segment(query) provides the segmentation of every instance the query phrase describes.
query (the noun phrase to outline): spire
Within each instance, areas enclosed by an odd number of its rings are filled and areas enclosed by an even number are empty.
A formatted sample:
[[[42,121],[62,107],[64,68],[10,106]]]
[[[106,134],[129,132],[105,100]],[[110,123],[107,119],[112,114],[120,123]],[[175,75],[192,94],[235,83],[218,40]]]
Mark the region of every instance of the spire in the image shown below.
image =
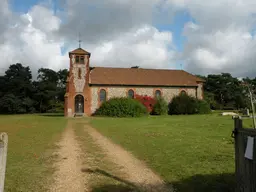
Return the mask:
[[[183,64],[181,62],[180,67],[180,69],[183,70]]]
[[[81,41],[82,43],[80,32],[79,33],[79,38],[78,42],[79,44],[79,48],[81,48]]]

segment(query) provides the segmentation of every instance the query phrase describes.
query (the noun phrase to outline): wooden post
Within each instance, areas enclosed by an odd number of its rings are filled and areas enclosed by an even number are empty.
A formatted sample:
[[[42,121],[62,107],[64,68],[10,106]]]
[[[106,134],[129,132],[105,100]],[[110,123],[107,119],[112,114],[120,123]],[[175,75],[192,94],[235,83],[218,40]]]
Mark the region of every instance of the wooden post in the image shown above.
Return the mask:
[[[8,139],[8,135],[5,133],[1,133],[0,136],[0,192],[4,192],[4,185],[5,179],[6,165],[7,155]]]
[[[234,121],[234,129],[233,133],[235,140],[235,172],[236,184],[235,191],[238,192],[251,192],[255,191],[256,187],[256,157],[254,153],[253,158],[254,159],[249,159],[245,157],[245,150],[246,152],[248,138],[249,136],[254,138],[256,137],[256,129],[248,128],[243,128],[242,125],[242,117],[233,117]],[[253,150],[255,151],[256,147],[255,138],[254,140]]]
[[[241,150],[239,146],[240,141],[242,136],[238,135],[238,130],[242,128],[242,119],[238,117],[233,117],[234,121],[234,129],[233,133],[235,140],[235,170],[236,184],[235,191],[237,192],[241,192],[240,187],[243,186],[243,183],[241,183],[241,168],[240,164],[241,160]]]

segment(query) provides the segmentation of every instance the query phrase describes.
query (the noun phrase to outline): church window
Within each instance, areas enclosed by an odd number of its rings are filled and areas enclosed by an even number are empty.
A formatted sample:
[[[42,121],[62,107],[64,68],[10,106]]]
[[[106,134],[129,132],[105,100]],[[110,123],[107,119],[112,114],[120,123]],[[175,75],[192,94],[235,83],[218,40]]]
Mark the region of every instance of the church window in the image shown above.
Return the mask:
[[[79,63],[79,56],[76,56],[76,63]]]
[[[80,64],[84,64],[84,57],[82,55],[80,58]]]
[[[155,93],[155,97],[157,98],[161,97],[161,91],[160,90],[156,90]]]
[[[186,95],[187,94],[186,91],[182,90],[180,93],[180,95]]]
[[[100,102],[102,102],[106,101],[106,91],[103,89],[101,89],[100,92]]]
[[[134,98],[134,92],[131,88],[128,92],[128,97],[130,98]]]

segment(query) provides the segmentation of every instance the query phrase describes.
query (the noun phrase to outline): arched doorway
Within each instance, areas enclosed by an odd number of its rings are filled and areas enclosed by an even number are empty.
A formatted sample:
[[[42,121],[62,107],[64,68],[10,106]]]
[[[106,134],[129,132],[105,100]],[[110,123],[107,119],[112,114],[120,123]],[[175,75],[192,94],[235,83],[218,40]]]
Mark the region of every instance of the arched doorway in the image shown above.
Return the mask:
[[[77,114],[81,113],[84,113],[84,97],[81,95],[76,95],[75,98],[75,113],[79,113]]]

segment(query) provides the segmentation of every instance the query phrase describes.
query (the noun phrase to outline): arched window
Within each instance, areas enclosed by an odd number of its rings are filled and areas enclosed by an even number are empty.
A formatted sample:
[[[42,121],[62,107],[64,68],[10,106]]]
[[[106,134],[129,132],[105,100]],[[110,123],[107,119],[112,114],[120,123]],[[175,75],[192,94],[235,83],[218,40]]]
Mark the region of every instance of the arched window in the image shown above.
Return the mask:
[[[100,97],[99,95],[100,99],[100,102],[102,102],[106,101],[106,91],[103,89],[101,89],[100,92]]]
[[[131,88],[128,92],[128,97],[130,98],[134,98],[134,92]]]
[[[156,90],[155,93],[155,97],[157,98],[161,97],[161,91],[160,90]]]
[[[180,95],[186,95],[187,94],[186,91],[182,90],[180,93]]]

